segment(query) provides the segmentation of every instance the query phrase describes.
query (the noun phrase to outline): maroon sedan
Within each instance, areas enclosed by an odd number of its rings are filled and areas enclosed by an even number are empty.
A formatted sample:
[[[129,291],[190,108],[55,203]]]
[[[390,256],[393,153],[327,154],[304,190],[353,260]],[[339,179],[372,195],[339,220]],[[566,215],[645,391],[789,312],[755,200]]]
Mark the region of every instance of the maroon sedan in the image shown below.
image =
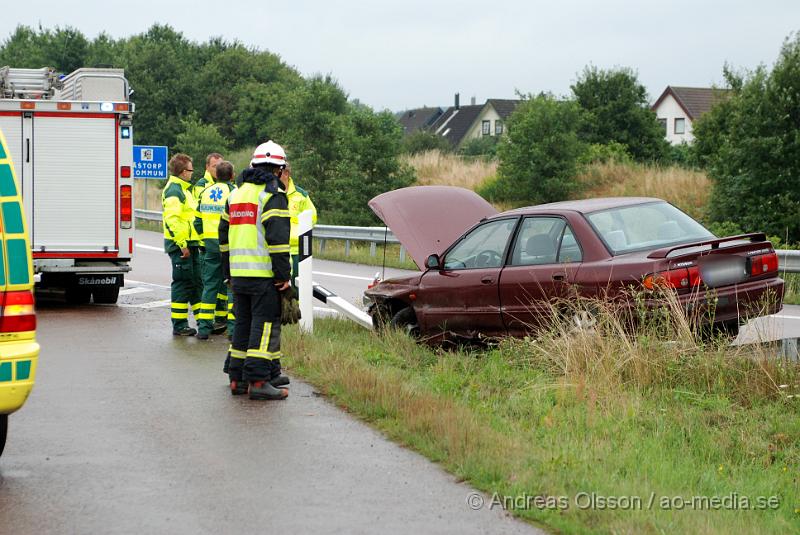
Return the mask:
[[[631,286],[647,291],[659,286],[673,288],[687,307],[705,303],[707,294],[717,301],[713,325],[735,333],[741,322],[753,316],[778,312],[782,308],[783,280],[778,277],[778,258],[763,232],[718,239],[696,221],[667,202],[654,198],[604,198],[559,202],[498,213],[489,203],[470,190],[452,187],[430,186],[407,188],[385,193],[370,201],[370,207],[389,226],[421,269],[421,274],[382,281],[365,292],[376,327],[386,320],[430,339],[523,336],[551,309],[550,303],[576,294],[590,298],[626,295]]]

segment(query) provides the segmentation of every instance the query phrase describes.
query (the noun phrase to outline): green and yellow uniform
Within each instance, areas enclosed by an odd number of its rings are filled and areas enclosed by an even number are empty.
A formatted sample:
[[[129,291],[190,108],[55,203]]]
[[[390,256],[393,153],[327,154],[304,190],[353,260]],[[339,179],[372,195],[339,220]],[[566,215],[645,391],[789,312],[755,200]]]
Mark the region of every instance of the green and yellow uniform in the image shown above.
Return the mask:
[[[201,299],[200,264],[198,247],[200,237],[194,226],[197,204],[192,194],[191,183],[171,175],[162,193],[163,221],[166,254],[170,256],[172,267],[172,280],[171,291],[173,332],[188,327],[188,311],[191,304],[196,319],[200,311]],[[186,258],[182,258],[181,249],[188,248],[191,254]]]
[[[198,331],[202,334],[211,334],[215,323],[224,322],[228,314],[228,295],[223,276],[222,261],[219,245],[218,227],[228,198],[235,187],[229,182],[213,182],[202,190],[198,198],[197,216],[193,224],[204,245],[204,251],[201,266],[202,292],[200,311],[198,318]]]
[[[287,183],[286,192],[290,215],[291,226],[290,243],[290,251],[292,263],[292,285],[296,288],[296,278],[298,274],[299,252],[299,235],[298,231],[299,219],[299,214],[308,210],[312,210],[312,226],[316,225],[317,221],[317,211],[307,192],[296,185],[290,176]]]

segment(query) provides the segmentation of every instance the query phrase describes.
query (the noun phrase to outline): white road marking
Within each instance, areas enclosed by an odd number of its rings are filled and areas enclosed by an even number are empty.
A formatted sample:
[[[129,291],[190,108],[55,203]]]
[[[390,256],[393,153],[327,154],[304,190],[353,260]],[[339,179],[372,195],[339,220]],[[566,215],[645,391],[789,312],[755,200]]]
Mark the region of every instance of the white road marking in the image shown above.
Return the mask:
[[[162,247],[156,247],[144,244],[138,243],[134,244],[137,248],[141,248],[143,249],[164,252],[164,248]]]
[[[326,276],[351,279],[367,281],[371,282],[375,279],[371,277],[365,277],[339,274],[327,272],[322,272],[314,271],[313,274],[315,275]]]
[[[786,319],[791,319],[800,320],[800,316],[785,315],[781,314],[777,314],[770,317],[772,317]]]
[[[146,309],[162,307],[171,307],[171,300],[167,299],[163,300],[149,302],[138,304],[118,304],[119,307],[128,308],[139,308]]]
[[[169,286],[160,285],[152,283],[134,280],[130,279],[126,279],[126,286],[128,282],[129,283],[134,284],[139,284],[152,287],[164,289],[171,289],[171,287]]]
[[[119,295],[123,296],[124,295],[132,295],[136,294],[152,292],[153,290],[149,288],[139,287],[135,287],[131,288],[124,288],[119,291]]]

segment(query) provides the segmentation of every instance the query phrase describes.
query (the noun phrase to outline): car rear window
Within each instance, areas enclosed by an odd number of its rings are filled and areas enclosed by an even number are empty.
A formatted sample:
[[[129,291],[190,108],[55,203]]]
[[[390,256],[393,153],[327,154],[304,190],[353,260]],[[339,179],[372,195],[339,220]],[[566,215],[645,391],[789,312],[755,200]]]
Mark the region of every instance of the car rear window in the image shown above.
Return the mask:
[[[630,252],[653,249],[695,241],[714,238],[713,234],[700,224],[678,209],[666,202],[656,202],[608,209],[585,215],[598,235],[613,254],[618,255]]]

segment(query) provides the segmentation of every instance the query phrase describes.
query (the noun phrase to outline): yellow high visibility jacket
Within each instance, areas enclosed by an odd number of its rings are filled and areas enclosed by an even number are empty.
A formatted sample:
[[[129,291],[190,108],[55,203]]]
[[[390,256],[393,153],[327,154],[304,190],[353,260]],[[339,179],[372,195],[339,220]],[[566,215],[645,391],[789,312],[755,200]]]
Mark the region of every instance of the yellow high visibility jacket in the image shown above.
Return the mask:
[[[316,225],[317,221],[317,211],[307,192],[301,188],[296,186],[292,178],[289,177],[286,188],[286,192],[291,220],[290,247],[290,251],[292,255],[299,255],[299,235],[298,230],[299,218],[299,214],[307,210],[312,210],[312,226]]]
[[[276,278],[287,281],[290,275],[289,258],[289,240],[290,222],[286,196],[282,192],[270,193],[265,190],[265,185],[246,182],[230,194],[222,219],[225,229],[221,235],[220,247],[224,254],[227,249],[229,257],[230,273],[231,277],[251,277]]]
[[[205,188],[216,183],[213,177],[208,170],[206,170],[203,177],[196,182],[192,187],[192,192],[194,197],[199,200],[200,195]]]
[[[198,210],[194,225],[196,230],[200,236],[207,251],[215,252],[219,252],[219,238],[218,229],[221,217],[224,211],[228,197],[235,188],[235,186],[229,182],[215,182],[203,189],[198,198]]]
[[[191,184],[178,177],[170,176],[162,192],[163,222],[163,231],[165,239],[165,246],[168,247],[173,244],[180,248],[198,244],[199,236],[194,227],[194,222],[197,205],[191,191]]]

